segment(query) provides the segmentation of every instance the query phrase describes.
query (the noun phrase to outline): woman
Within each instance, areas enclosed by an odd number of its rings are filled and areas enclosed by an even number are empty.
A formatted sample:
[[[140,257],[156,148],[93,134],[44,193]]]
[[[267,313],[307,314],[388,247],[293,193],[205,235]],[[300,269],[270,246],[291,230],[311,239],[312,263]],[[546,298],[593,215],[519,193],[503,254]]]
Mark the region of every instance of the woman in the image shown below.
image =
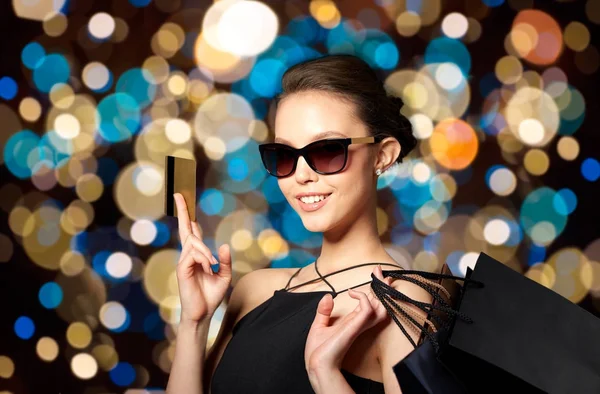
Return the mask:
[[[267,171],[278,179],[279,187],[308,230],[323,233],[323,243],[318,260],[301,269],[267,269],[254,271],[240,279],[231,296],[221,330],[205,363],[204,354],[210,318],[223,299],[231,281],[231,254],[227,244],[218,249],[220,271],[213,275],[210,265],[217,262],[202,242],[198,225],[187,220],[185,202],[180,194],[176,196],[181,240],[184,244],[177,272],[182,306],[175,356],[167,389],[169,393],[207,393],[209,384],[212,393],[384,393],[400,393],[400,386],[391,368],[414,348],[369,289],[371,274],[414,299],[428,303],[432,297],[419,287],[404,281],[383,280],[380,264],[401,268],[385,250],[378,236],[376,217],[377,177],[408,154],[417,145],[410,123],[400,112],[403,104],[400,98],[388,96],[383,84],[367,63],[352,55],[331,55],[303,62],[287,70],[282,79],[282,92],[275,100],[277,110],[274,121],[275,143],[260,145],[260,154]]]

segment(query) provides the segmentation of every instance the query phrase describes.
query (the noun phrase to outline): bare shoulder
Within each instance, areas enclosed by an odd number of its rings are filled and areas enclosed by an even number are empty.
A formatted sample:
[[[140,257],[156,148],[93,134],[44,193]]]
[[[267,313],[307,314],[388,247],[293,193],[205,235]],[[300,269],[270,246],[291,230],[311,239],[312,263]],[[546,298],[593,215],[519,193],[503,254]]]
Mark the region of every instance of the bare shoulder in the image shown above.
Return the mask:
[[[286,283],[286,278],[290,275],[290,269],[284,268],[262,268],[250,272],[243,275],[238,281],[234,287],[230,300],[232,303],[235,296],[236,301],[240,303],[241,311],[239,319],[243,318],[244,313],[253,309],[260,304],[273,295],[274,291],[283,288]]]
[[[389,365],[393,366],[414,349],[411,343],[394,320],[389,317],[385,321],[378,325],[378,334],[376,338],[376,342],[378,358],[382,365]],[[396,290],[415,300],[428,303],[433,299],[430,294],[419,286],[407,281],[398,279],[394,279],[390,286]],[[401,321],[404,327],[414,341],[417,342],[420,334],[412,325],[409,326],[405,321]],[[421,315],[426,316],[425,312],[411,306],[414,311]],[[397,300],[401,305],[406,303]]]

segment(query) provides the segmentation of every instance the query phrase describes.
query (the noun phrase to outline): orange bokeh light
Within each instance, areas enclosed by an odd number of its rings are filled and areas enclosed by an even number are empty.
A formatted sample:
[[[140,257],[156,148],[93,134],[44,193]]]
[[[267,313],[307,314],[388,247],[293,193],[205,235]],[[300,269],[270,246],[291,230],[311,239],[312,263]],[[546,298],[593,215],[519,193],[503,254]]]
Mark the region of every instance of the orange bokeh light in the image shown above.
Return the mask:
[[[551,16],[541,11],[532,9],[521,10],[513,22],[511,34],[511,41],[520,56],[529,62],[540,65],[546,65],[551,64],[556,61],[563,49],[564,45],[562,31],[556,20]]]
[[[479,143],[475,132],[469,124],[462,120],[454,118],[450,118],[438,123],[433,132],[429,140],[432,155],[439,164],[451,170],[462,170],[472,163],[477,154]]]

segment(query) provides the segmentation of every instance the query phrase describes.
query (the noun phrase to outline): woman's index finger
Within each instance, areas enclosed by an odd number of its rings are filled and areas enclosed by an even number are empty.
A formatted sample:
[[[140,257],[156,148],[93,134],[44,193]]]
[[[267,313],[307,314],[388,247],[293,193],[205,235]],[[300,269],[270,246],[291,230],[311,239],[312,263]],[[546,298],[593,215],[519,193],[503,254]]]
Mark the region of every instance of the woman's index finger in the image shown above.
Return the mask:
[[[180,241],[183,243],[192,232],[192,229],[190,221],[189,214],[185,200],[180,193],[175,193],[174,196],[177,208],[177,213]]]

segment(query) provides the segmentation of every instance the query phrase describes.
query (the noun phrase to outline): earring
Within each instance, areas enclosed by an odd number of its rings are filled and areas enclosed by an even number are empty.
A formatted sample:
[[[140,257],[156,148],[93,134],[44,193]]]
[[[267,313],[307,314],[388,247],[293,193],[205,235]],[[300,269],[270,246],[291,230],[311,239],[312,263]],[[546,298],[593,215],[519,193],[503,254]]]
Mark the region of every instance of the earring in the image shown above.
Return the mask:
[[[381,169],[377,169],[376,171],[376,175],[378,176],[381,175],[382,172]]]

